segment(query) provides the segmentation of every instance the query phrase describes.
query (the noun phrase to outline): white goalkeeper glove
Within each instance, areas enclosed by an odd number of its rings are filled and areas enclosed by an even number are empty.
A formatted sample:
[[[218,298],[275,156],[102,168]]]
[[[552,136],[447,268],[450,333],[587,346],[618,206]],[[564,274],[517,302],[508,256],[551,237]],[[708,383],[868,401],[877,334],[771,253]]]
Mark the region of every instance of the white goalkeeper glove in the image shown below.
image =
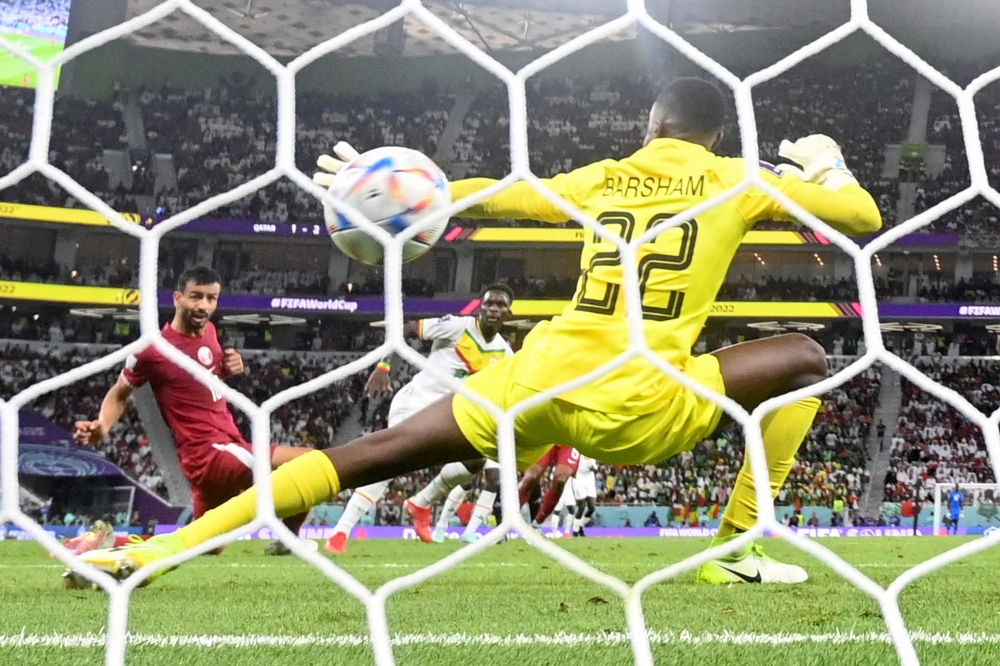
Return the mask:
[[[787,140],[782,140],[777,154],[801,166],[804,180],[836,190],[848,184],[857,184],[857,180],[847,168],[840,147],[831,138],[821,134],[814,134],[800,139],[793,143]]]
[[[317,160],[317,166],[324,170],[323,172],[318,172],[313,175],[313,181],[319,185],[328,188],[332,185],[336,173],[340,171],[346,164],[358,157],[360,153],[347,143],[342,141],[334,146],[333,151],[336,157],[328,155],[321,155]]]

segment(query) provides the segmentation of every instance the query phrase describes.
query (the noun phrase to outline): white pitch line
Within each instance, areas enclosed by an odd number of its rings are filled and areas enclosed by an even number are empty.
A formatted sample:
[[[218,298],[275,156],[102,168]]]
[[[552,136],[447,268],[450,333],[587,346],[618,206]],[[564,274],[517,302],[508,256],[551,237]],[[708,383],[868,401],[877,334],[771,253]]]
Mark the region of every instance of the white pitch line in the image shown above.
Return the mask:
[[[207,562],[195,560],[184,564],[185,568],[200,567],[222,567],[256,569],[287,568],[295,566],[308,567],[313,565],[297,559],[272,563],[220,563],[216,561]],[[420,569],[432,563],[367,563],[341,562],[344,569]],[[469,562],[460,564],[458,568],[540,568],[538,563],[512,562]],[[908,569],[915,565],[911,563],[893,563],[878,562],[853,564],[857,568],[865,569],[870,568]],[[0,569],[43,568],[64,568],[65,564],[14,563],[16,564],[0,564]],[[613,561],[592,561],[595,566],[644,566],[649,564],[648,560],[631,562]],[[992,568],[996,565],[988,563],[959,563],[948,564],[948,567]]]
[[[173,648],[180,647],[215,648],[308,647],[319,646],[360,647],[369,645],[368,635],[310,635],[296,636],[271,635],[182,635],[128,634],[128,643],[133,646]],[[551,634],[521,634],[511,635],[455,633],[445,634],[397,634],[390,639],[393,645],[432,645],[445,647],[494,646],[506,647],[535,645],[557,647],[572,647],[581,645],[614,646],[629,646],[629,636],[624,632],[589,633],[561,633]],[[767,645],[821,644],[842,645],[865,644],[892,644],[889,635],[883,632],[840,632],[820,634],[737,632],[706,633],[650,631],[650,642],[655,645],[678,644],[697,646],[708,645]],[[96,648],[105,646],[105,634],[22,634],[0,635],[0,648],[27,648],[44,647],[67,648]],[[910,633],[913,642],[940,645],[1000,645],[1000,634],[932,632],[916,630]]]

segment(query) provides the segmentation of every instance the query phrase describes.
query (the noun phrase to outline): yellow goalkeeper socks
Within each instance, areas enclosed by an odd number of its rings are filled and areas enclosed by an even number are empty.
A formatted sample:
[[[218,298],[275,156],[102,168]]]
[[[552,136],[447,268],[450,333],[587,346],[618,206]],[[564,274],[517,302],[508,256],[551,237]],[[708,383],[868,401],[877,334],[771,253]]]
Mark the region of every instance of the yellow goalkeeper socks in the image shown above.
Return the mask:
[[[337,472],[328,456],[323,451],[313,451],[284,464],[272,473],[271,480],[276,512],[282,518],[299,514],[322,502],[332,499],[340,492],[340,482]],[[256,517],[258,492],[255,486],[218,507],[207,512],[200,518],[178,531],[186,549],[191,548],[221,534],[225,534],[250,522]]]
[[[770,480],[772,496],[776,497],[795,463],[795,455],[812,425],[816,414],[822,403],[819,398],[808,398],[773,411],[762,419],[762,433]],[[722,539],[735,533],[749,530],[757,520],[757,504],[754,481],[750,465],[749,453],[746,453],[744,464],[738,477],[724,515],[716,539]]]

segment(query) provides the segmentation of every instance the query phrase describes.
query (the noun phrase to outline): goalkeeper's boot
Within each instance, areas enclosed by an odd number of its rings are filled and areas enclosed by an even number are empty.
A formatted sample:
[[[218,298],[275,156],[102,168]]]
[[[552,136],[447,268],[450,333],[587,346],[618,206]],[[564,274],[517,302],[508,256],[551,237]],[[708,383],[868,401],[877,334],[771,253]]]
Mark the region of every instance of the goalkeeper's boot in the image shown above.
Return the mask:
[[[335,532],[328,540],[325,546],[325,551],[332,553],[345,553],[348,535],[343,532]]]
[[[121,547],[88,551],[80,556],[81,560],[110,575],[117,580],[123,580],[142,567],[148,566],[184,551],[186,547],[179,533],[174,533],[154,537],[145,541]],[[155,572],[140,584],[141,588],[177,567],[169,567]]]
[[[434,528],[432,536],[432,541],[435,543],[443,543],[447,538],[447,529],[439,526]]]
[[[275,539],[270,542],[264,549],[264,555],[269,556],[287,556],[293,554],[292,550],[281,540]],[[298,539],[310,552],[316,552],[318,549],[318,542],[307,539]]]
[[[93,525],[90,530],[85,534],[63,542],[63,546],[71,550],[78,555],[91,550],[114,547],[116,541],[113,527],[104,521],[98,520]]]
[[[807,572],[799,566],[779,562],[764,554],[762,546],[754,541],[742,548],[725,556],[705,563],[699,568],[697,579],[699,583],[714,584],[749,583],[774,583],[791,584],[805,582],[808,578]],[[713,541],[712,545],[716,546],[739,537],[735,534]]]
[[[409,499],[403,504],[406,510],[412,520],[414,528],[418,538],[427,543],[433,542],[433,532],[430,524],[431,516],[431,511],[430,507],[420,507],[416,505]]]
[[[87,589],[98,590],[99,586],[80,574],[68,567],[62,574],[62,584],[65,589]],[[142,536],[135,534],[131,535],[116,537],[112,547],[117,548],[133,544],[141,544],[146,541]]]

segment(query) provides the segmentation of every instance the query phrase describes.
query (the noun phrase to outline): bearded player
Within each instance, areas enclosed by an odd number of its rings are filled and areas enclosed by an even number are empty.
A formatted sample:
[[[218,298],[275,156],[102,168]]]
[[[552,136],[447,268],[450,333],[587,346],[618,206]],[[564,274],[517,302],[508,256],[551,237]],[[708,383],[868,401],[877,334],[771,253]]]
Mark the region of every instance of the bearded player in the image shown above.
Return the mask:
[[[433,345],[426,362],[445,374],[461,380],[514,353],[499,332],[510,315],[514,294],[507,285],[495,284],[486,288],[482,294],[476,316],[448,316],[408,322],[404,325],[404,337],[432,341]],[[447,524],[467,492],[462,486],[481,470],[485,469],[485,484],[476,505],[488,505],[491,512],[499,486],[499,467],[495,462],[478,459],[448,464],[417,496],[406,501],[404,506],[413,519],[417,535],[428,543],[433,537],[429,525],[432,503],[448,495],[448,501],[442,516]],[[388,426],[393,427],[450,393],[450,389],[431,372],[423,369],[393,397],[388,416]],[[385,480],[355,489],[326,546],[328,552],[343,553],[351,531],[381,498],[390,483]],[[392,392],[390,356],[379,363],[373,371],[366,385],[368,396],[375,397]],[[455,503],[460,490],[461,498]]]
[[[105,395],[97,420],[76,422],[74,437],[80,444],[95,445],[104,439],[126,410],[132,392],[146,383],[150,384],[162,415],[173,434],[182,471],[191,485],[193,509],[196,518],[252,486],[253,449],[243,438],[224,399],[150,346],[138,354],[129,357],[116,383]],[[244,373],[243,359],[234,349],[222,350],[214,325],[210,320],[218,305],[221,283],[220,275],[209,267],[192,267],[180,275],[174,295],[175,313],[173,320],[162,328],[163,338],[215,376],[223,379]],[[305,453],[308,449],[285,446],[271,446],[271,465],[276,467]],[[265,554],[286,555],[291,551],[276,539],[266,547]],[[285,521],[296,534],[305,517],[304,513]]]
[[[578,449],[581,453],[613,465],[655,464],[690,449],[725,423],[723,410],[662,372],[657,364],[637,354],[581,387],[559,390],[569,382],[599,369],[633,350],[624,297],[625,273],[616,246],[587,231],[581,257],[582,274],[573,300],[560,315],[532,330],[518,353],[468,378],[464,387],[506,410],[551,388],[558,396],[520,412],[513,421],[518,467],[528,469],[558,441]],[[771,398],[816,384],[827,376],[824,348],[805,335],[790,334],[750,341],[698,356],[691,353],[744,235],[760,220],[794,220],[790,211],[759,189],[752,186],[636,248],[643,331],[648,348],[663,362],[750,410]],[[735,188],[746,176],[748,166],[744,159],[715,156],[726,121],[726,101],[715,85],[700,79],[684,78],[670,83],[653,104],[643,147],[625,159],[601,161],[541,182],[551,191],[628,242],[678,214]],[[432,465],[481,457],[496,459],[498,423],[488,411],[462,394],[441,399],[400,424],[338,448],[312,452],[274,471],[271,479],[277,516],[293,515],[336,496],[342,487],[355,487]],[[814,135],[781,144],[780,154],[802,166],[802,170],[750,164],[764,182],[843,234],[863,236],[881,229],[879,208],[846,167],[839,147],[829,137]],[[241,527],[256,518],[257,493],[252,489],[175,533],[119,549],[90,551],[81,558],[118,578]],[[781,489],[822,401],[807,397],[768,413],[760,424],[772,495]],[[697,580],[706,583],[801,583],[809,577],[803,568],[767,557],[759,544],[748,544],[701,566]],[[572,218],[526,183],[521,181],[465,210],[465,217],[569,222]],[[758,516],[753,473],[745,460],[714,543],[723,546],[754,526]],[[477,178],[452,183],[452,200],[458,200],[497,183],[493,179]],[[150,579],[167,573],[162,567]]]

